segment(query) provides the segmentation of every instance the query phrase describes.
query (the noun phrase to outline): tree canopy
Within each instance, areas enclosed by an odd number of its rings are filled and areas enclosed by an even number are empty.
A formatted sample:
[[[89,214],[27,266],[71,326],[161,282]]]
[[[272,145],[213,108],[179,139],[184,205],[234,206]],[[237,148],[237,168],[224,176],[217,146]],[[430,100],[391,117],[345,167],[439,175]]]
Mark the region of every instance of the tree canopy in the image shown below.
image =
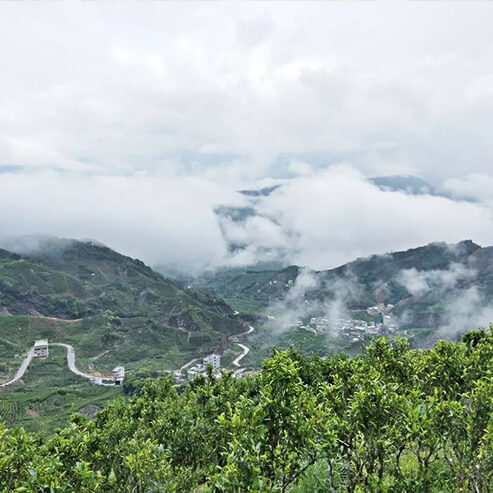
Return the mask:
[[[458,343],[440,341],[430,350],[411,349],[406,339],[375,338],[364,354],[350,357],[341,353],[324,358],[304,356],[295,350],[275,351],[257,374],[238,379],[226,372],[219,378],[200,376],[183,388],[176,387],[170,378],[148,379],[130,387],[135,395],[114,401],[92,419],[75,414],[64,427],[45,437],[0,424],[0,490],[18,492],[223,492],[445,492],[493,492],[493,331],[470,332]]]

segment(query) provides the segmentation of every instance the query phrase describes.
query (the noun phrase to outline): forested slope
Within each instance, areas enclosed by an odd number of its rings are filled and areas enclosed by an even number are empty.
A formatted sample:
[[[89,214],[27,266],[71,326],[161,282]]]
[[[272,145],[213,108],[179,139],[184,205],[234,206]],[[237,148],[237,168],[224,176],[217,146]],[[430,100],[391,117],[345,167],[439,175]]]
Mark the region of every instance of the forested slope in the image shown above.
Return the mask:
[[[232,314],[231,308],[219,299],[186,289],[157,273],[140,261],[120,254],[104,246],[91,242],[82,242],[73,240],[47,239],[38,250],[29,254],[19,255],[0,249],[0,309],[13,314],[31,314],[36,313],[64,318],[77,318],[95,315],[111,309],[120,317],[148,316],[158,318],[169,325],[197,331],[212,326],[233,326],[235,322],[224,322],[225,316]]]

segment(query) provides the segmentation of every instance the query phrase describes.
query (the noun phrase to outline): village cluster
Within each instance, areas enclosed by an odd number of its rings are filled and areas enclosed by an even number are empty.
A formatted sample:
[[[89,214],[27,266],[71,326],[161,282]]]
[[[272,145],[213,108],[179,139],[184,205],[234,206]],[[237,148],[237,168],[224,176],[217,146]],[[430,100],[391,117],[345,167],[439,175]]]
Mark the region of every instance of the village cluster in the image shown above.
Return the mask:
[[[367,321],[355,318],[351,319],[342,318],[332,319],[321,317],[311,317],[308,323],[300,321],[298,327],[307,330],[319,333],[324,333],[339,337],[343,337],[353,342],[362,341],[366,336],[381,334],[381,335],[390,334],[399,329],[398,323],[391,313],[394,307],[390,304],[386,305],[382,303],[377,305],[366,308],[365,313],[377,320]]]
[[[111,375],[99,376],[84,373],[77,369],[75,365],[75,352],[72,346],[59,343],[53,343],[51,344],[67,346],[67,362],[70,370],[78,375],[88,379],[91,383],[99,385],[121,385],[125,377],[125,368],[122,366],[118,366],[113,369]],[[208,365],[210,365],[215,375],[220,376],[221,364],[221,356],[213,353],[203,358],[201,363],[196,363],[192,366],[186,366],[179,370],[173,372],[175,382],[182,382],[197,375],[206,373]],[[50,355],[49,348],[50,343],[44,339],[42,340],[36,340],[31,351],[31,357],[38,358],[46,358]],[[12,383],[22,376],[29,363],[30,358],[28,357],[23,369],[18,376],[12,380]],[[235,372],[235,376],[239,376],[244,369],[240,369]],[[192,363],[199,360],[194,360]]]
[[[182,382],[197,375],[206,373],[208,365],[211,365],[213,372],[217,374],[220,372],[221,366],[220,355],[214,353],[209,355],[202,359],[202,363],[197,363],[187,369],[183,368],[179,370],[174,371],[173,374],[174,380],[177,382]]]

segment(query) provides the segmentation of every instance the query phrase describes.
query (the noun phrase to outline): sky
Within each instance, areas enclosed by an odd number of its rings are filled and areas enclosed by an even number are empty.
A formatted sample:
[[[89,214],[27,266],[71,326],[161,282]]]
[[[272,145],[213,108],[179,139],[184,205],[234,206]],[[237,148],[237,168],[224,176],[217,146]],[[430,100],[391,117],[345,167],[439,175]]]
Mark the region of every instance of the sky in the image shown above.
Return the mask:
[[[47,234],[73,238],[91,238],[154,265],[169,265],[192,270],[260,261],[266,251],[286,251],[286,261],[318,269],[333,267],[356,257],[414,247],[432,241],[453,242],[468,238],[485,245],[493,243],[493,5],[486,2],[347,3],[329,2],[275,2],[21,3],[5,2],[0,7],[0,236]],[[214,210],[219,205],[251,205],[236,190],[276,184],[283,184],[273,195],[254,204],[260,215],[240,224],[227,224],[227,234],[251,245],[240,255],[232,256]],[[367,181],[370,176],[415,175],[442,191],[446,197],[382,191]]]

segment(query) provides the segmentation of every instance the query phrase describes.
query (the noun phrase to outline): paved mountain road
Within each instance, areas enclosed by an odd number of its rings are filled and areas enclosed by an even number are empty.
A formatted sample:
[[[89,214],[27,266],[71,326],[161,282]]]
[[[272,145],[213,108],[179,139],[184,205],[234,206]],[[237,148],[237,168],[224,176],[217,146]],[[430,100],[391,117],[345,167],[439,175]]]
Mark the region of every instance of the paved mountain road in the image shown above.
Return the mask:
[[[64,347],[67,352],[67,364],[70,371],[79,376],[87,379],[94,384],[104,386],[114,386],[115,382],[105,382],[103,378],[94,376],[83,372],[78,369],[75,364],[75,350],[73,346],[63,343],[49,343],[49,346],[57,346]],[[17,371],[13,379],[0,385],[0,388],[6,387],[14,383],[22,378],[26,371],[34,355],[34,346],[29,349],[29,350],[21,365]]]
[[[28,351],[20,366],[15,375],[11,380],[4,383],[0,385],[0,389],[8,386],[14,383],[22,378],[30,363],[34,355],[34,347],[33,347],[28,350]]]
[[[250,349],[250,348],[243,344],[239,343],[237,343],[243,350],[243,351],[232,363],[235,367],[240,367],[240,361],[249,353]],[[235,337],[237,338],[246,336],[250,334],[255,330],[253,326],[249,325],[248,330],[236,335]]]
[[[105,379],[83,372],[76,367],[75,362],[75,350],[73,346],[65,343],[49,343],[49,346],[57,346],[65,348],[67,352],[67,365],[70,371],[83,378],[88,379],[91,383],[102,386],[114,386],[115,382],[108,382],[109,379]],[[4,388],[9,386],[20,380],[24,375],[30,363],[34,356],[34,345],[28,351],[14,377],[10,380],[0,385],[0,388]],[[236,343],[242,348],[243,352],[233,361],[233,366],[240,367],[239,362],[249,353],[250,348],[240,343]],[[251,333],[255,330],[253,326],[249,325],[247,330],[235,336],[236,337],[243,337]],[[182,371],[193,363],[200,359],[193,359],[181,367],[179,371]]]
[[[241,353],[235,360],[234,360],[232,364],[238,367],[240,367],[240,366],[239,362],[249,353],[250,349],[246,346],[240,343],[237,344],[243,349],[242,355]]]
[[[75,351],[74,347],[68,344],[62,343],[50,343],[51,346],[59,346],[64,347],[67,351],[67,362],[69,370],[75,374],[89,380],[93,383],[97,385],[108,386],[113,386],[116,384],[113,382],[109,383],[105,383],[104,380],[109,380],[94,376],[90,374],[85,373],[79,370],[75,365]]]

